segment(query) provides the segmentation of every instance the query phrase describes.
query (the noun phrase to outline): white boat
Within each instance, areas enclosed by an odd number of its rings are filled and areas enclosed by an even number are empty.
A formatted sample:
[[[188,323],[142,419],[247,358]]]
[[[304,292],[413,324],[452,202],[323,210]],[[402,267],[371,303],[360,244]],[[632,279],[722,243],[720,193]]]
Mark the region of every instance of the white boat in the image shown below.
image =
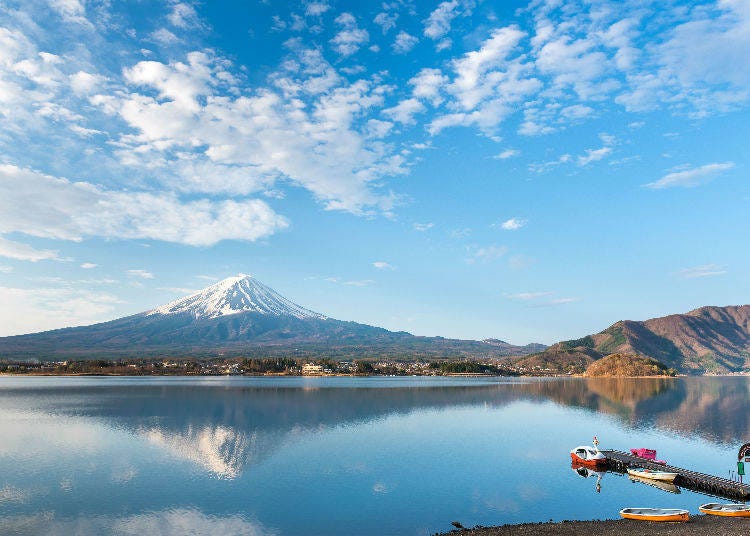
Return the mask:
[[[702,513],[712,515],[731,517],[750,517],[750,506],[745,504],[740,504],[732,503],[728,504],[708,503],[700,506],[699,509]]]
[[[678,473],[639,468],[637,469],[627,469],[627,473],[630,475],[642,478],[665,482],[673,482],[678,475]]]
[[[619,511],[622,518],[629,519],[651,521],[667,521],[671,522],[682,521],[688,521],[689,517],[689,510],[679,509],[645,508],[626,508]]]
[[[589,446],[579,446],[570,451],[571,458],[574,463],[585,465],[590,467],[594,467],[606,464],[606,457],[599,450]]]

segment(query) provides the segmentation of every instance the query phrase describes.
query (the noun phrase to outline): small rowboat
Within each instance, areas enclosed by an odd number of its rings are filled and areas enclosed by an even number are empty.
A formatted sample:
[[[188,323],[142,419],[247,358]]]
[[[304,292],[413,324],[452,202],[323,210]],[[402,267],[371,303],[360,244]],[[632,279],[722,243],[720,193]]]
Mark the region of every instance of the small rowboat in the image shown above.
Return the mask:
[[[678,475],[677,473],[661,471],[657,471],[648,469],[628,469],[627,473],[632,476],[665,482],[673,482]]]
[[[663,522],[681,522],[688,521],[689,513],[687,510],[679,509],[644,508],[625,508],[620,511],[621,517],[628,519]]]
[[[750,506],[743,504],[730,504],[708,503],[700,506],[699,509],[702,513],[712,515],[732,517],[750,517]]]
[[[599,450],[589,446],[579,446],[569,452],[573,463],[590,467],[595,467],[606,464],[607,460],[605,456]]]

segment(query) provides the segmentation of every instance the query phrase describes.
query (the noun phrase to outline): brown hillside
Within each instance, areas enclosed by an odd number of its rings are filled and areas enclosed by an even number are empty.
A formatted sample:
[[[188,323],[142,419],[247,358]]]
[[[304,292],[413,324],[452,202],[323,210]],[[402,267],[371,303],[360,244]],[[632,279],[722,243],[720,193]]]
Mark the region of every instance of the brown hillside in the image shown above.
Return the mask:
[[[656,376],[675,375],[674,369],[669,369],[664,365],[658,361],[652,358],[625,354],[611,354],[600,359],[591,364],[586,370],[585,375],[589,377],[623,377]]]
[[[741,371],[750,371],[750,305],[720,307],[709,306],[696,309],[685,314],[678,314],[642,321],[621,320],[601,332],[578,339],[557,343],[543,352],[518,360],[517,365],[528,368],[527,363],[544,364],[547,369],[558,371],[568,371],[574,364],[585,365],[585,356],[593,361],[615,353],[650,357],[670,367],[689,373],[721,373]]]
[[[557,348],[552,347],[545,351],[522,358],[516,361],[516,365],[531,373],[582,373],[592,363],[601,356],[598,353],[588,348],[582,347],[571,349],[567,349],[556,345]]]

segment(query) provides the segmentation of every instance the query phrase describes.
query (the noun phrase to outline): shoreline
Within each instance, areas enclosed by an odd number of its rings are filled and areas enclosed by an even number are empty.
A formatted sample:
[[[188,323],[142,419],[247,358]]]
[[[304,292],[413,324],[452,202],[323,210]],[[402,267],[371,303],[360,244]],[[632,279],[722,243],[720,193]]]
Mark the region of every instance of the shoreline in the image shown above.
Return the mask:
[[[621,519],[581,521],[570,521],[512,524],[489,527],[477,527],[469,529],[457,529],[435,534],[435,536],[532,536],[537,535],[588,536],[595,535],[628,536],[635,534],[642,536],[683,535],[690,536],[747,536],[750,532],[750,518],[734,518],[700,514],[691,516],[688,522],[650,522]]]
[[[591,377],[580,375],[556,374],[540,375],[504,375],[473,373],[427,374],[348,374],[344,373],[336,374],[285,374],[281,373],[257,374],[188,374],[146,373],[142,374],[132,373],[95,373],[83,372],[79,373],[71,372],[62,373],[46,372],[26,372],[22,373],[0,372],[0,377],[73,377],[80,376],[103,377],[280,377],[313,378],[348,377],[389,378],[397,377],[412,378],[416,377],[437,378],[563,378],[590,379],[657,379],[662,378],[666,379],[682,377],[731,377],[749,374],[738,374],[716,375],[709,374],[695,375],[685,375],[669,376],[665,375],[645,376],[601,376]]]

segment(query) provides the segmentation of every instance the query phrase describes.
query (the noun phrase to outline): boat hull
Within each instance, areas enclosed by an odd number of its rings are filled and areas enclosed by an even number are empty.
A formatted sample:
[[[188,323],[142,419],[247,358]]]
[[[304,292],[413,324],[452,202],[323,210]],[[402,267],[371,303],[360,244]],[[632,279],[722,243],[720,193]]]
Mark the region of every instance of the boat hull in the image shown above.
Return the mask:
[[[620,511],[620,516],[626,519],[657,522],[684,522],[689,520],[689,513],[687,510],[667,509],[637,508],[627,508]]]
[[[629,475],[652,480],[671,483],[675,480],[678,475],[677,473],[666,472],[658,471],[644,470],[628,469],[627,472]]]
[[[750,506],[738,504],[724,504],[710,503],[699,506],[699,511],[705,514],[728,517],[750,517]]]
[[[606,458],[585,459],[578,456],[575,453],[571,452],[571,458],[573,464],[580,465],[591,468],[603,467],[606,463]]]

